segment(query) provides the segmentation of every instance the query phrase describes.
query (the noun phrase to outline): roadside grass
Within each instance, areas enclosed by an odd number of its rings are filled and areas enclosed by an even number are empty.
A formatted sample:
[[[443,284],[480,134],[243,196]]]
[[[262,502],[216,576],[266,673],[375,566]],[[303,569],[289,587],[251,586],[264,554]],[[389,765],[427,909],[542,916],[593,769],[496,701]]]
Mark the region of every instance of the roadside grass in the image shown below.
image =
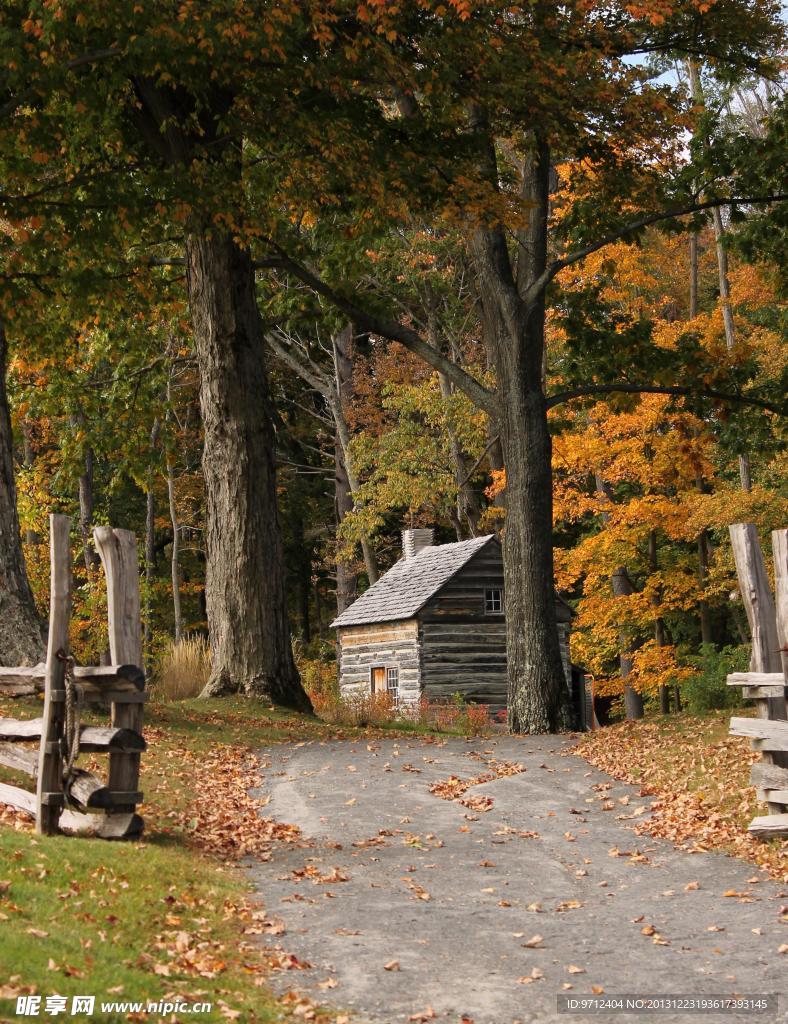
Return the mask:
[[[667,838],[684,848],[727,852],[758,864],[780,880],[788,882],[788,842],[783,840],[759,841],[747,835],[747,827],[753,817],[767,813],[749,782],[750,767],[759,756],[750,750],[748,739],[728,735],[730,710],[621,723],[583,735],[574,750],[597,767],[620,780],[641,786],[642,794],[656,796],[652,818],[641,827],[649,833]]]
[[[300,1020],[330,1021],[338,1017],[292,995],[277,999],[265,984],[268,972],[287,960],[279,947],[262,948],[254,936],[280,933],[262,909],[252,901],[248,884],[235,862],[247,852],[265,856],[274,841],[298,841],[298,831],[260,818],[260,807],[246,793],[256,778],[253,750],[268,744],[334,737],[339,731],[310,717],[270,710],[245,698],[149,704],[146,716],[147,751],[143,758],[145,836],[141,842],[112,844],[87,838],[35,837],[30,819],[9,810],[0,813],[0,1020],[14,1020],[17,994],[62,995],[75,995],[96,995],[98,1008],[91,1019],[108,1021],[165,1019],[155,1015],[100,1012],[101,1000],[157,1001],[178,996],[185,1002],[209,1001],[214,1005],[210,1014],[169,1016],[167,1020],[274,1022],[296,1014]],[[40,701],[0,700],[0,715],[21,718],[40,715]],[[79,764],[102,769],[101,758],[85,756]],[[2,768],[2,780],[19,784],[23,778]],[[341,734],[367,734],[367,730],[341,730]]]

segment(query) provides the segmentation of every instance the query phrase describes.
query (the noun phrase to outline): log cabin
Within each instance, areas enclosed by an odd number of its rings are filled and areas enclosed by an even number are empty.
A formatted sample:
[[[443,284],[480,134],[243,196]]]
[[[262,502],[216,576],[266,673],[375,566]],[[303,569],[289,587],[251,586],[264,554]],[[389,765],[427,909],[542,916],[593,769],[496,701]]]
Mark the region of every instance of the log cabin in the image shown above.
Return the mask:
[[[431,529],[409,529],[402,532],[402,558],[332,622],[337,634],[339,684],[342,695],[388,692],[402,709],[421,700],[446,701],[458,693],[468,702],[490,705],[492,713],[507,707],[507,670],[503,559],[500,543],[494,535],[435,546]],[[569,642],[572,611],[566,602],[556,595],[556,615],[567,686],[571,685]]]

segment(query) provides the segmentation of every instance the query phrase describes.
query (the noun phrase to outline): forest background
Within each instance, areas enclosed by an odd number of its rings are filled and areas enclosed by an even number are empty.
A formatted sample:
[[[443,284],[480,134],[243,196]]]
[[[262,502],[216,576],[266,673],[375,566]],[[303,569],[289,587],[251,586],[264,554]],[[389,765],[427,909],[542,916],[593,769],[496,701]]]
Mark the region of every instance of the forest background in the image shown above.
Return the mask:
[[[486,399],[477,402],[465,374],[489,394],[497,383],[495,329],[481,284],[479,236],[499,225],[511,253],[534,244],[532,185],[541,175],[548,200],[545,250],[553,261],[587,247],[550,277],[540,375],[551,439],[555,585],[575,608],[571,656],[636,717],[650,701],[662,708],[725,706],[725,672],[746,666],[748,634],[727,536],[728,524],[747,520],[765,532],[788,523],[784,404],[786,392],[784,190],[785,124],[781,24],[773,4],[606,5],[571,5],[592,48],[617,65],[589,85],[604,115],[557,90],[543,102],[557,123],[587,106],[579,147],[505,119],[496,92],[511,67],[503,4],[417,4],[407,17],[394,5],[353,5],[353,32],[343,21],[349,5],[279,5],[253,29],[231,5],[217,5],[213,16],[178,15],[168,36],[164,20],[119,4],[111,27],[95,14],[63,18],[68,4],[43,4],[35,17],[4,13],[4,42],[21,48],[9,71],[2,141],[2,346],[12,431],[8,438],[27,576],[42,620],[48,601],[47,514],[73,514],[79,528],[72,644],[79,661],[96,663],[104,649],[102,591],[90,528],[100,522],[133,529],[142,540],[146,658],[153,669],[185,638],[210,631],[205,586],[210,531],[243,534],[244,508],[233,508],[221,470],[205,462],[205,434],[220,431],[227,407],[206,425],[206,360],[195,340],[197,247],[188,239],[227,237],[248,262],[266,355],[248,398],[270,412],[283,568],[281,636],[290,631],[300,672],[315,702],[335,699],[331,619],[398,558],[402,526],[435,526],[439,542],[506,530],[513,509],[505,437]],[[216,99],[186,180],[168,154],[148,166],[128,139],[128,121],[106,101],[120,81],[134,83],[137,124],[157,110],[148,83],[167,95],[196,97],[201,65],[185,73],[190,55],[209,53],[225,89],[240,47],[251,69],[231,97]],[[383,129],[350,91],[327,113],[323,93],[349,81],[346,65],[308,83],[315,94],[254,129],[260,112],[244,108],[262,65],[275,68],[277,96],[294,96],[304,38],[312,49],[355,66],[353,89],[381,54],[421,69],[410,88],[370,86],[372,106],[385,112]],[[485,109],[495,115],[493,184],[439,126],[457,119],[450,69],[485,53]],[[568,77],[580,71],[571,37],[538,71]],[[178,116],[182,142],[209,105],[159,118],[162,139]],[[133,79],[110,50],[125,30],[124,51],[154,67]],[[609,42],[626,31],[637,37],[637,60],[609,56]],[[412,52],[431,41],[445,47],[426,75]],[[544,41],[556,30],[547,6],[527,29]],[[410,146],[420,146],[425,165],[406,178]],[[486,121],[465,94],[462,100],[474,132]],[[227,156],[222,128],[232,138],[242,120],[245,134]],[[0,650],[0,661],[36,654],[30,650]],[[405,153],[391,154],[413,122]],[[227,198],[228,166],[238,172]]]

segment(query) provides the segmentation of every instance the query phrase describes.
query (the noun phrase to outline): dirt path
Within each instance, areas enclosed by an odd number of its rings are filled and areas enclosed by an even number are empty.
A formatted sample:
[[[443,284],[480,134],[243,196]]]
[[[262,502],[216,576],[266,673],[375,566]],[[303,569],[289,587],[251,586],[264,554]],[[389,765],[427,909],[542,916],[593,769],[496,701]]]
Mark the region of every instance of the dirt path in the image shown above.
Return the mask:
[[[777,952],[788,931],[781,909],[788,895],[749,864],[714,854],[689,855],[632,830],[648,813],[648,798],[591,768],[554,737],[426,743],[420,740],[309,744],[264,751],[263,793],[271,797],[265,813],[300,826],[309,842],[304,847],[280,848],[271,862],[253,866],[254,879],[270,913],[284,920],[286,949],[313,966],[309,970],[287,971],[282,984],[355,1012],[359,1021],[393,1024],[432,1008],[436,1020],[480,1024],[587,1019],[587,1013],[558,1014],[556,995],[591,996],[597,987],[606,994],[747,995],[783,994],[778,1012],[754,1014],[756,1020],[787,1021],[788,957]],[[433,795],[428,787],[454,776],[467,780],[516,763],[526,770],[466,789],[471,807]],[[686,1021],[694,1015],[681,1011],[648,1016],[656,1021]],[[639,1018],[604,1013],[593,1018],[622,1022]],[[704,1013],[703,1021],[745,1019]]]

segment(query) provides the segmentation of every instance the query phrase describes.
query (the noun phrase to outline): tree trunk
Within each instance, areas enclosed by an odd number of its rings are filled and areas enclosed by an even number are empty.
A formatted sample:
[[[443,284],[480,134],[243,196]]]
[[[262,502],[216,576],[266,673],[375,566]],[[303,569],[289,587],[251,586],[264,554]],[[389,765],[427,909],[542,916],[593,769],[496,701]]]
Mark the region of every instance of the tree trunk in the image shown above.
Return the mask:
[[[561,658],[555,610],[552,535],[552,483],[551,444],[542,382],[545,318],[544,290],[526,304],[522,297],[545,270],[547,255],[547,218],[549,206],[549,150],[543,140],[533,140],[532,153],[523,170],[523,196],[530,210],[529,221],[520,234],[516,284],[502,226],[478,230],[473,243],[489,338],[498,379],[498,422],[507,474],[507,516],[503,544],[506,611],[509,727],[515,733],[543,733],[569,728],[571,713],[568,686]],[[497,182],[495,156],[483,111],[473,110],[472,119],[480,135],[482,157],[489,180]]]
[[[203,467],[206,490],[206,598],[212,654],[212,673],[203,695],[212,696],[239,692],[269,699],[275,703],[310,712],[312,706],[302,686],[293,660],[287,614],[282,540],[277,503],[274,458],[275,438],[265,362],[266,354],[255,291],[254,273],[250,253],[214,229],[210,238],[204,232],[186,236],[187,289],[194,331],[200,380],[200,403],[204,432]]]
[[[24,424],[22,428],[23,432],[23,461],[26,469],[31,469],[35,460],[35,452],[32,441],[31,432],[28,425]],[[24,531],[24,543],[30,545],[36,545],[42,542],[41,534],[34,530],[29,528]]]
[[[353,468],[350,452],[350,433],[344,409],[352,402],[353,394],[352,369],[354,326],[349,324],[333,338],[333,348],[335,375],[334,388],[324,393],[335,422],[335,457],[341,461],[342,474],[350,491],[350,508],[343,508],[341,518],[337,507],[337,526],[353,507],[353,496],[359,491],[359,483]],[[375,553],[367,537],[362,535],[360,542],[368,580],[370,586],[377,582],[379,575]],[[352,583],[354,597],[357,580],[353,576]],[[349,580],[342,585],[348,590],[350,585]],[[340,568],[337,564],[338,588]],[[346,565],[342,571],[347,572]]]
[[[632,656],[638,645],[627,629],[622,629],[619,634],[620,654],[620,667],[621,677],[624,683],[624,697],[625,713],[627,720],[635,720],[642,719],[644,714],[643,698],[627,681],[633,666]],[[628,596],[634,593],[634,588],[626,568],[622,566],[616,569],[610,578],[614,596]]]
[[[344,417],[343,404],[352,397],[353,325],[349,324],[333,337],[333,354],[338,411],[331,410],[335,421],[334,449],[335,469],[335,523],[338,530],[346,516],[352,512],[354,503],[346,462],[345,450],[340,433],[338,416]],[[357,576],[348,563],[337,555],[336,560],[336,595],[337,615],[341,614],[355,599],[357,591]],[[365,559],[368,552],[364,550]]]
[[[159,431],[159,420],[156,416],[152,426],[150,438],[151,451],[146,484],[146,520],[145,543],[145,608],[143,641],[147,673],[151,673],[153,668],[152,655],[153,629],[153,592],[156,563],[155,532],[155,506],[154,485],[155,475],[154,460]]]
[[[181,594],[180,589],[180,566],[179,562],[180,542],[180,526],[177,511],[174,469],[172,461],[167,459],[167,478],[168,504],[173,536],[171,548],[171,577],[173,608],[173,620],[174,624],[173,635],[175,644],[180,643],[183,635]]]
[[[334,449],[335,467],[334,488],[335,522],[338,530],[344,519],[353,509],[353,499],[344,460],[343,450],[337,433],[336,432]],[[337,554],[336,561],[336,595],[337,615],[341,614],[355,600],[357,591],[357,576],[348,563]]]
[[[93,488],[94,476],[94,453],[92,447],[88,445],[84,454],[84,470],[79,479],[79,504],[80,508],[79,523],[83,544],[83,558],[86,569],[89,574],[99,560],[92,546],[92,533],[94,506],[94,492]]]
[[[698,270],[699,240],[697,231],[690,232],[690,277],[689,300],[689,318],[694,319],[698,314]]]
[[[27,575],[21,541],[16,499],[13,456],[13,437],[5,381],[7,347],[4,326],[0,321],[0,664],[10,666],[35,664],[42,660],[44,652],[41,629]]]
[[[665,647],[665,632],[664,621],[659,614],[660,598],[655,595],[652,599],[652,606],[655,612],[654,631],[654,637],[657,648]],[[649,570],[654,575],[658,570],[658,555],[656,530],[651,529],[649,533]],[[660,709],[662,714],[670,714],[670,688],[664,684],[659,686]]]
[[[463,449],[454,431],[449,428],[448,433],[454,468],[455,479],[457,488],[456,521],[458,540],[463,540],[463,519],[467,525],[468,536],[475,538],[478,534],[478,525],[482,510],[479,497],[470,480],[472,463]],[[439,383],[442,396],[445,400],[452,395],[453,391],[451,384],[444,374],[439,373]]]
[[[708,533],[704,528],[697,540],[698,556],[698,579],[700,587],[704,590],[707,584],[710,561],[710,543]],[[699,603],[699,612],[701,639],[702,644],[714,644],[714,631],[710,607],[705,599],[701,599]]]
[[[736,344],[735,328],[731,300],[726,234],[720,207],[713,207],[712,212],[712,219],[718,267],[719,292],[727,350],[732,353]],[[698,65],[690,58],[687,62],[691,89],[695,103],[699,106],[705,108],[705,95]],[[746,492],[750,492],[752,487],[749,453],[744,452],[738,456],[738,463],[741,487]]]
[[[551,444],[543,395],[540,388],[527,387],[521,375],[510,380],[501,380],[501,390],[506,397],[502,414],[502,434],[507,473],[507,515],[503,545],[506,604],[509,728],[516,733],[554,732],[569,726],[569,694],[561,656],[556,622],[552,538],[552,499]]]

